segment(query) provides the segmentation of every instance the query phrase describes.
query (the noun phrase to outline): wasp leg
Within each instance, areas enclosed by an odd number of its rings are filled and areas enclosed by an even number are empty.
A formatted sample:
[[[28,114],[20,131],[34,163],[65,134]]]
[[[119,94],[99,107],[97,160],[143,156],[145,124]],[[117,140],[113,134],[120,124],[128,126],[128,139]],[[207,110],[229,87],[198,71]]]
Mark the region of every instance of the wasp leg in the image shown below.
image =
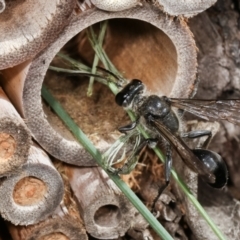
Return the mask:
[[[198,138],[206,136],[208,136],[207,138],[202,145],[201,148],[207,148],[209,144],[211,139],[212,139],[212,132],[208,130],[193,130],[195,131],[191,131],[186,133],[182,133],[180,136],[183,138]]]
[[[165,185],[161,186],[158,190],[158,191],[157,195],[153,201],[151,209],[151,212],[153,212],[155,207],[155,205],[162,193],[168,186],[170,181],[171,172],[172,164],[172,148],[170,144],[168,142],[166,148],[166,152],[165,167]]]
[[[124,133],[126,134],[127,132],[132,130],[136,128],[139,122],[139,119],[141,118],[137,118],[136,121],[132,122],[129,124],[118,128],[119,132]]]
[[[111,171],[118,174],[129,174],[135,167],[138,161],[138,156],[144,147],[147,145],[151,148],[153,148],[157,145],[158,141],[158,139],[152,138],[147,138],[149,139],[144,139],[140,144],[129,158],[129,159],[126,160],[126,162],[121,168],[115,169],[113,170],[111,167]]]

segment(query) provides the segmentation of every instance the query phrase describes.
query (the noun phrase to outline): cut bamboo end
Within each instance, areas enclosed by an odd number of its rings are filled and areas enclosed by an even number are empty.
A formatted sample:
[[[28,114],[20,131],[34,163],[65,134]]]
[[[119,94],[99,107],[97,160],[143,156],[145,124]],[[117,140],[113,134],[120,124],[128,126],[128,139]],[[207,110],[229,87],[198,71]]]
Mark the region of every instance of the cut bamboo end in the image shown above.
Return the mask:
[[[48,2],[43,1],[33,2],[29,0],[25,1],[7,1],[5,5],[5,1],[1,0],[0,3],[0,40],[1,44],[0,51],[0,69],[2,69],[14,66],[33,57],[57,37],[59,33],[70,20],[75,4],[76,4],[74,0],[56,0]],[[33,21],[34,16],[38,16],[38,21]],[[9,31],[9,29],[14,29],[14,31]]]
[[[2,180],[0,186],[0,195],[2,196],[2,200],[0,203],[0,212],[2,217],[16,225],[27,225],[36,223],[46,218],[52,214],[61,201],[63,196],[63,184],[61,176],[56,169],[55,169],[47,155],[39,148],[31,145],[30,153],[27,161],[18,172]]]
[[[58,217],[51,217],[40,223],[35,225],[23,226],[16,226],[9,223],[8,228],[13,240],[69,240],[87,240],[88,238],[85,230],[82,225],[78,223],[76,219],[70,215],[64,215],[66,216]]]
[[[1,87],[0,89],[0,110],[1,108],[0,115],[0,176],[8,175],[16,170],[24,164],[27,160],[28,155],[30,147],[31,137],[30,131],[29,131],[24,122],[19,115],[6,96]]]
[[[155,0],[155,4],[157,3],[165,12],[173,16],[177,16],[181,15],[187,17],[191,17],[201,12],[202,12],[213,5],[217,0],[177,0],[179,1],[171,0]]]
[[[26,177],[17,182],[17,183],[14,188],[13,194],[13,198],[14,202],[18,205],[25,206],[38,204],[39,202],[43,201],[45,196],[46,196],[48,190],[46,185],[44,182],[37,178],[31,177]]]
[[[37,57],[33,61],[30,65],[23,88],[23,109],[24,117],[28,119],[28,126],[31,130],[35,138],[45,150],[58,159],[74,164],[81,165],[90,166],[94,164],[91,157],[83,158],[86,155],[79,144],[60,135],[60,131],[50,125],[44,114],[39,96],[41,91],[42,83],[48,68],[52,60],[57,53],[71,38],[84,29],[97,22],[112,18],[137,19],[148,23],[156,27],[160,32],[163,39],[164,46],[159,49],[159,58],[155,58],[155,67],[150,70],[151,64],[151,55],[146,54],[146,58],[139,66],[135,58],[135,64],[132,64],[132,58],[128,66],[137,65],[138,71],[134,67],[135,72],[149,72],[155,71],[155,75],[152,80],[142,79],[150,89],[155,89],[158,94],[166,94],[167,96],[182,97],[188,97],[193,90],[196,71],[196,50],[194,41],[191,33],[186,23],[177,19],[173,19],[167,16],[157,8],[146,3],[141,7],[134,8],[124,11],[112,13],[106,12],[96,9],[90,9],[80,15],[74,17],[63,33],[60,34],[57,40],[53,43]],[[163,64],[156,65],[157,59]],[[132,72],[133,79],[136,75]],[[123,62],[127,62],[125,57]],[[145,58],[143,56],[137,58]],[[160,75],[157,76],[158,71]]]
[[[53,216],[40,223],[35,225],[23,226],[16,226],[12,224],[8,224],[9,231],[13,239],[14,240],[71,240],[87,240],[88,237],[85,230],[82,225],[78,223],[76,219],[70,215],[63,214],[62,217]]]
[[[65,175],[63,175],[63,169],[62,164],[56,164],[57,169],[62,175],[64,183],[64,196],[61,202],[52,214],[45,220],[38,223],[38,224],[26,226],[15,226],[10,223],[8,224],[9,232],[11,233],[13,240],[60,240],[87,240],[88,238],[85,227],[79,213],[76,202],[72,195],[69,184]]]
[[[65,172],[69,180],[72,189],[77,200],[80,212],[86,227],[87,232],[94,237],[100,239],[114,239],[124,235],[129,229],[133,223],[136,211],[132,204],[125,197],[102,169],[98,168],[87,168],[71,167],[69,166],[65,168]]]
[[[11,159],[15,151],[16,147],[16,142],[12,136],[8,134],[4,133],[0,133],[0,163],[8,160]]]

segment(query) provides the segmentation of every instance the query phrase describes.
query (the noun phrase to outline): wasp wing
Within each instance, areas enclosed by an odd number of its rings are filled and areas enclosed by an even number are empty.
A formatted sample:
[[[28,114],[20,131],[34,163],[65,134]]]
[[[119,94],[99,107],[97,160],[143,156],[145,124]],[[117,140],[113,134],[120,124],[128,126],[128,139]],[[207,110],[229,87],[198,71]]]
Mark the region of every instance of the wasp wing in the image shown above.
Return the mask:
[[[240,100],[235,99],[229,100],[209,100],[187,99],[177,99],[171,98],[169,100],[172,106],[189,112],[201,118],[208,120],[225,120],[234,124],[240,125]]]
[[[187,166],[195,172],[197,173],[208,182],[210,183],[214,183],[215,181],[215,177],[208,169],[204,164],[203,162],[198,159],[198,158],[186,144],[183,140],[171,132],[161,121],[157,120],[152,117],[150,117],[150,123],[167,141],[172,144]]]

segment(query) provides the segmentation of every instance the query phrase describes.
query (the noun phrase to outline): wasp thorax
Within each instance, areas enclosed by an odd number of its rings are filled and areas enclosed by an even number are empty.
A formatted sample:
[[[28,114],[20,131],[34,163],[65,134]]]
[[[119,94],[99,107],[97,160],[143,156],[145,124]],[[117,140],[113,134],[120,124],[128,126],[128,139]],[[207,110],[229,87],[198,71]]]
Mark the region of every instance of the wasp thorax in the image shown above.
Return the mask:
[[[138,79],[134,79],[129,83],[116,95],[115,100],[118,105],[124,107],[128,107],[132,102],[135,97],[143,92],[144,88],[144,87],[143,83],[139,80]]]
[[[149,115],[149,114],[157,118],[164,118],[171,110],[170,104],[169,103],[165,97],[161,97],[161,98],[155,95],[151,95],[146,99],[139,109],[140,114],[146,116],[144,115]]]

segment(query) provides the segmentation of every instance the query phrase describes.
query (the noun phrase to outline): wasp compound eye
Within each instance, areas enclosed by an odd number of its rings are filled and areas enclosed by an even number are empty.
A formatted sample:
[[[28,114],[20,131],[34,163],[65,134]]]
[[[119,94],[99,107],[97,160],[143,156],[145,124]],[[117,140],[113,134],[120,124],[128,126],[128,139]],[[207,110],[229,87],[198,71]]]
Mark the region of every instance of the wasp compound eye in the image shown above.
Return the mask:
[[[214,174],[215,178],[215,182],[213,183],[207,183],[211,186],[215,188],[221,188],[225,186],[227,182],[228,177],[228,173],[226,165],[221,156],[215,152],[209,150],[203,149],[194,149],[193,152],[204,164],[209,170],[210,172]]]
[[[137,79],[134,79],[128,84],[116,95],[115,100],[118,105],[124,107],[128,107],[131,103],[136,95],[140,94],[144,90],[144,86],[142,82],[141,81]]]

